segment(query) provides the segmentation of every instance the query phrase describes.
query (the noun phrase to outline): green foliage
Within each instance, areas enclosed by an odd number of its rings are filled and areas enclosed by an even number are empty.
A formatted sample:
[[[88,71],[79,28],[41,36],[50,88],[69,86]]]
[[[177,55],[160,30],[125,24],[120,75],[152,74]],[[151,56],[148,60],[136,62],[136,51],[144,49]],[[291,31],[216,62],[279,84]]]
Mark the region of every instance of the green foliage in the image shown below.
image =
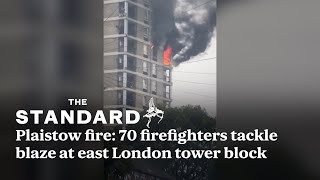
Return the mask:
[[[209,116],[206,111],[199,106],[194,106],[189,105],[185,106],[165,109],[159,108],[165,111],[164,117],[160,124],[157,124],[158,120],[157,118],[154,118],[150,124],[150,132],[166,132],[170,129],[176,129],[180,132],[190,129],[194,132],[202,131],[203,132],[215,132],[216,122],[214,118]],[[213,161],[205,159],[171,159],[169,160],[162,160],[161,163],[164,164],[163,168],[165,171],[178,179],[207,179],[208,177],[209,171],[212,166]],[[139,149],[143,149],[148,146],[161,150],[162,149],[168,149],[173,151],[178,148],[181,149],[214,149],[214,143],[210,142],[189,142],[183,145],[180,145],[175,142],[136,142],[132,145]],[[146,127],[147,119],[141,119],[138,125],[133,128],[139,132]]]
[[[153,117],[149,130],[152,132],[166,132],[170,129],[176,129],[180,132],[190,129],[194,132],[202,131],[203,132],[215,132],[216,122],[214,118],[209,116],[206,111],[199,106],[195,106],[187,105],[187,106],[168,108],[158,107],[165,112],[163,120],[158,124],[158,119]],[[162,169],[163,170],[177,179],[208,179],[208,175],[211,171],[213,161],[205,159],[193,159],[179,159],[157,160],[157,164],[161,165]],[[160,149],[158,150],[167,149],[173,151],[178,148],[181,149],[213,149],[215,145],[211,142],[189,142],[183,145],[180,145],[175,142],[142,142],[138,140],[134,142],[112,142],[106,145],[110,147],[115,146],[120,147],[120,149],[139,149],[143,150],[149,146],[155,149]],[[105,162],[106,173],[114,179],[123,179],[124,176],[134,168],[130,160],[112,160],[108,159]],[[142,112],[140,121],[137,125],[131,126],[127,126],[127,129],[132,129],[136,130],[138,134],[142,129],[146,129],[147,119],[142,117],[146,112]]]
[[[110,158],[104,160],[104,166],[106,178],[107,177],[111,179],[120,179],[118,180],[124,179],[124,175],[128,174],[132,169],[132,163],[130,159],[119,159],[115,160]],[[127,149],[129,148],[128,144],[118,141],[112,141],[108,142],[105,142],[105,148],[110,149],[113,147],[118,147],[120,151],[121,150]]]

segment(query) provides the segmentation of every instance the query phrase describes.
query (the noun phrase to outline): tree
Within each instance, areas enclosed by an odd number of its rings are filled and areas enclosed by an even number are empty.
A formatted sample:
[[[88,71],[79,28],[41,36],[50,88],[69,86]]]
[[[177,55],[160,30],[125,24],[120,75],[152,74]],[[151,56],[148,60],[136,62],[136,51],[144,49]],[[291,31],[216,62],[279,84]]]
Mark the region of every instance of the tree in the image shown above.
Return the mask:
[[[205,132],[215,132],[216,122],[214,118],[209,116],[206,111],[199,106],[194,106],[189,105],[181,107],[169,108],[164,109],[165,114],[163,119],[159,125],[157,119],[153,119],[150,125],[150,132],[166,132],[170,129],[176,129],[180,132],[190,129],[194,132],[202,131]],[[212,166],[213,161],[206,159],[193,159],[180,159],[158,160],[158,162],[162,164],[163,168],[165,171],[178,179],[208,179],[209,170]],[[212,142],[189,142],[183,145],[180,145],[175,142],[138,142],[140,141],[130,144],[136,149],[143,149],[149,146],[159,150],[164,149],[168,149],[172,151],[178,148],[183,150],[188,149],[213,149],[215,144]],[[147,119],[141,119],[139,123],[133,128],[138,132],[146,128]]]
[[[124,179],[125,175],[129,173],[132,169],[132,163],[130,159],[117,159],[117,160],[109,158],[104,160],[104,167],[105,177],[113,179],[117,179],[121,180]],[[108,142],[105,142],[104,144],[105,148],[110,149],[113,147],[118,147],[120,150],[129,149],[129,144],[120,142],[121,141],[112,141]],[[116,131],[120,128],[115,128],[115,132]]]

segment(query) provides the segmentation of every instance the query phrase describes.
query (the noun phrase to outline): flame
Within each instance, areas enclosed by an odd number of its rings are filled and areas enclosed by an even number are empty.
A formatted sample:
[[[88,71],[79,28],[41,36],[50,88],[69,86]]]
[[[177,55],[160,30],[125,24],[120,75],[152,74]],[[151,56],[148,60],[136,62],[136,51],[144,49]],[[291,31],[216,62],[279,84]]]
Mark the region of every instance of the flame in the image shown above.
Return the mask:
[[[170,65],[171,63],[172,55],[172,51],[171,47],[168,46],[163,52],[163,64],[166,65]]]

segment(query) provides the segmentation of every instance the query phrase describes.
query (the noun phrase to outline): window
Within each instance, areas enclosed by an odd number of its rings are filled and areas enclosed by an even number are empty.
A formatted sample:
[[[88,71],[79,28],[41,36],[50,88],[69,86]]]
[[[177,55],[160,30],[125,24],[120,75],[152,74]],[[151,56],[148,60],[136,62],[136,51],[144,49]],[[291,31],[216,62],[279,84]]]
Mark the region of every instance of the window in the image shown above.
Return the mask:
[[[170,98],[170,86],[165,86],[165,96],[166,98]]]
[[[156,81],[152,81],[151,83],[152,89],[152,94],[156,94],[157,92],[157,85]]]
[[[136,58],[132,56],[127,56],[127,69],[134,72],[136,71]]]
[[[149,11],[147,10],[145,10],[144,17],[144,21],[147,25],[149,22]]]
[[[147,80],[145,79],[143,79],[143,91],[146,92],[147,92],[148,87],[147,84]]]
[[[165,79],[165,81],[170,82],[170,70],[168,69],[167,70],[166,69],[164,73]]]
[[[123,92],[121,91],[117,91],[117,93],[118,105],[121,105],[123,101]]]
[[[148,69],[147,66],[147,62],[143,62],[143,74],[147,75],[148,74],[148,70],[147,72]]]
[[[130,39],[128,39],[128,43],[127,48],[128,48],[128,52],[131,53],[135,54],[136,52],[137,47],[137,43],[136,40]]]
[[[119,44],[118,43],[119,49],[119,50],[121,53],[124,49],[124,39],[122,38],[120,38],[118,42]]]
[[[148,41],[149,37],[149,28],[145,27],[144,30],[144,40],[147,41]]]
[[[136,23],[130,22],[128,22],[128,34],[135,37],[137,36],[137,27]]]
[[[149,7],[150,5],[150,0],[144,0],[144,5],[145,7]]]
[[[136,93],[135,92],[127,91],[127,97],[126,101],[128,106],[130,106],[134,107],[136,104]]]
[[[156,64],[152,64],[152,76],[156,77],[157,76],[156,71]]]
[[[118,63],[117,61],[118,65],[118,69],[123,69],[123,55],[119,55],[117,59]]]
[[[120,20],[118,24],[119,25],[116,25],[117,30],[118,28],[118,33],[120,34],[124,34],[124,21],[122,20]]]
[[[118,87],[122,87],[123,85],[123,74],[122,73],[118,73]]]
[[[125,6],[124,2],[120,2],[122,3],[119,3],[119,16],[121,17],[125,16]]]
[[[134,74],[128,73],[127,74],[127,87],[133,89],[137,88],[136,87],[136,76]]]
[[[143,47],[143,56],[147,58],[148,56],[148,46],[144,44]]]
[[[118,63],[121,64],[123,63],[123,56],[118,56]]]
[[[153,60],[157,61],[157,48],[155,47],[153,47],[153,56],[152,54]]]
[[[137,10],[138,10],[136,5],[130,3],[128,4],[128,8],[127,12],[126,12],[128,17],[136,20],[137,18]]]
[[[146,96],[143,96],[142,103],[143,107],[147,107],[147,105],[148,101]]]

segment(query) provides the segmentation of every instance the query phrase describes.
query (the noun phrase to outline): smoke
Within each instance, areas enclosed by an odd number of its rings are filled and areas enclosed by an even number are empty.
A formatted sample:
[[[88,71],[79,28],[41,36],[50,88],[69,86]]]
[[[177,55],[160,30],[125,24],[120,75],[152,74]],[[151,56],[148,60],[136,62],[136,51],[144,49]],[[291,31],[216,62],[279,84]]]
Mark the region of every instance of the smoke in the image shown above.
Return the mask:
[[[153,39],[153,45],[158,47],[161,46],[165,46],[165,44],[169,37],[169,34],[175,33],[176,30],[175,25],[174,16],[175,0],[152,0],[152,19],[153,35],[152,33]],[[171,37],[173,38],[177,35],[175,35]]]
[[[216,24],[215,17],[215,13],[216,5],[215,0],[153,0],[153,35],[154,45],[162,47],[170,46],[172,48],[173,60],[175,65],[188,60],[192,57],[197,55],[205,51],[213,35],[213,30]]]

